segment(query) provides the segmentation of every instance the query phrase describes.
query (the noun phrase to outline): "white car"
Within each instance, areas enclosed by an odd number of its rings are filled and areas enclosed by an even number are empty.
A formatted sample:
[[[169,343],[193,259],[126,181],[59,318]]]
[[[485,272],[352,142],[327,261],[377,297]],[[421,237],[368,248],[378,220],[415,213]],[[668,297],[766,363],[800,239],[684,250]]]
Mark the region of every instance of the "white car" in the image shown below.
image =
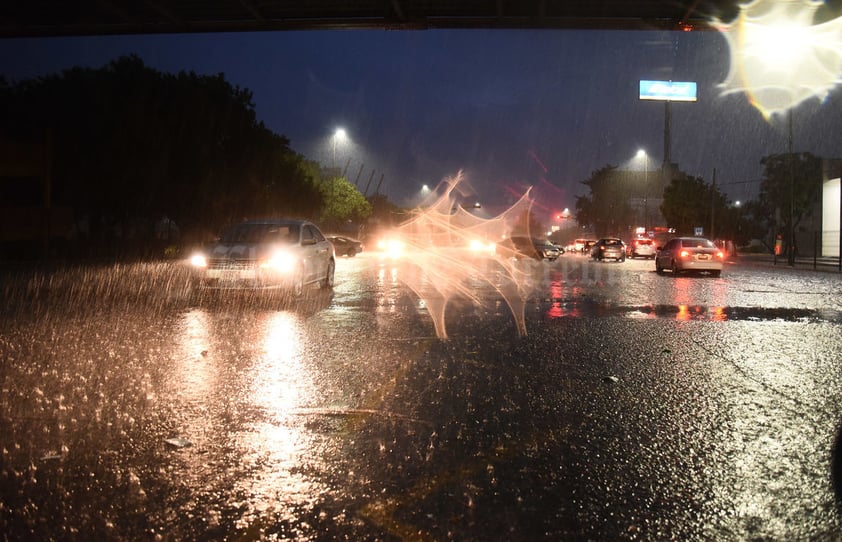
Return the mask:
[[[649,238],[637,238],[628,243],[628,256],[633,259],[637,257],[650,258],[654,258],[656,255],[656,250],[654,241]]]
[[[191,256],[194,282],[200,288],[235,289],[290,289],[295,296],[301,295],[306,285],[317,283],[323,288],[332,288],[334,284],[335,262],[334,247],[314,224],[306,221],[282,219],[270,219],[241,222],[228,228],[217,241],[204,250]]]
[[[670,240],[658,250],[655,260],[656,272],[660,274],[666,269],[670,269],[674,276],[686,272],[708,272],[717,277],[722,273],[724,259],[724,253],[709,240],[705,238],[695,237],[678,237]]]

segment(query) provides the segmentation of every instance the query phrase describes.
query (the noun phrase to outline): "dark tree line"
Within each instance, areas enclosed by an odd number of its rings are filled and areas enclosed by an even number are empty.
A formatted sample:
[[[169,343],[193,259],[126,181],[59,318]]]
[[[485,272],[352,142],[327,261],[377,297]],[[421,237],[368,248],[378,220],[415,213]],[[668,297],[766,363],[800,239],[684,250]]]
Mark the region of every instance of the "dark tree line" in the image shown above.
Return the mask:
[[[682,174],[675,176],[661,194],[649,195],[663,199],[659,209],[668,227],[674,228],[677,233],[692,234],[696,227],[703,227],[706,235],[733,240],[740,245],[756,238],[765,240],[770,247],[774,242],[774,237],[779,234],[785,239],[798,236],[804,219],[811,217],[819,202],[822,178],[822,159],[806,152],[769,155],[760,160],[764,170],[758,198],[738,206],[731,202],[718,186],[701,178]],[[578,223],[593,228],[597,235],[614,235],[628,229],[635,220],[634,211],[629,203],[639,190],[630,182],[628,173],[609,165],[591,173],[591,177],[583,182],[589,189],[589,194],[577,198],[576,206]],[[796,243],[785,242],[787,249]]]
[[[99,69],[75,68],[56,75],[11,84],[0,80],[0,129],[4,138],[14,141],[49,142],[51,197],[53,204],[70,206],[75,216],[89,221],[92,234],[98,229],[116,225],[127,238],[132,230],[138,236],[149,233],[149,224],[165,215],[175,221],[183,232],[205,234],[246,216],[277,215],[317,219],[326,202],[319,188],[319,166],[290,149],[290,140],[269,130],[256,117],[251,91],[231,85],[222,75],[208,76],[187,72],[168,74],[149,68],[136,55],[120,58]]]

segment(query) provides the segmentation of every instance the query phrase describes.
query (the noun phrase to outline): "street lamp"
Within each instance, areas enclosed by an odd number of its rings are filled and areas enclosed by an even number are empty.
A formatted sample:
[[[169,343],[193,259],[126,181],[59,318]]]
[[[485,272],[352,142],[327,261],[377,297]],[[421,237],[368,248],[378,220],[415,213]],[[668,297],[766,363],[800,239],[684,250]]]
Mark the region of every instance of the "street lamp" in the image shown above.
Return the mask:
[[[333,136],[333,162],[332,167],[336,168],[336,151],[337,141],[340,140],[343,142],[347,139],[347,135],[345,130],[341,128],[337,128]]]
[[[648,155],[644,149],[640,149],[637,153],[637,157],[644,159],[644,227],[648,232]]]

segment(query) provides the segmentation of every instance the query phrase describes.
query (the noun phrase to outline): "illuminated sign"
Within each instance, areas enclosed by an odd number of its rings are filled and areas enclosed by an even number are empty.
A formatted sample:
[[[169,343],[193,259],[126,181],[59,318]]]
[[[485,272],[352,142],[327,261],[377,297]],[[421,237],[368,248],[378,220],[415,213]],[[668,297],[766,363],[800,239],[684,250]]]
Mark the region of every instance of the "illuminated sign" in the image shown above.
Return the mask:
[[[693,102],[697,101],[697,82],[691,82],[655,81],[648,80],[640,80],[640,100],[678,101]]]

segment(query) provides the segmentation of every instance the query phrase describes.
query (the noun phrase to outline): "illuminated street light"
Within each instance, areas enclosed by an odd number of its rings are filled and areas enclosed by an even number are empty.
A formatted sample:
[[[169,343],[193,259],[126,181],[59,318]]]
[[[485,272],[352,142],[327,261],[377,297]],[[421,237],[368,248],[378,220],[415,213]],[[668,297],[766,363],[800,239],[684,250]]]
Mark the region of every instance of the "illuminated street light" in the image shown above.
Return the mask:
[[[341,128],[337,128],[333,136],[333,162],[332,167],[336,168],[336,153],[337,141],[341,140],[342,143],[347,139],[347,135],[345,130]]]
[[[648,155],[644,149],[640,149],[637,153],[637,157],[644,159],[644,227],[648,232]]]

